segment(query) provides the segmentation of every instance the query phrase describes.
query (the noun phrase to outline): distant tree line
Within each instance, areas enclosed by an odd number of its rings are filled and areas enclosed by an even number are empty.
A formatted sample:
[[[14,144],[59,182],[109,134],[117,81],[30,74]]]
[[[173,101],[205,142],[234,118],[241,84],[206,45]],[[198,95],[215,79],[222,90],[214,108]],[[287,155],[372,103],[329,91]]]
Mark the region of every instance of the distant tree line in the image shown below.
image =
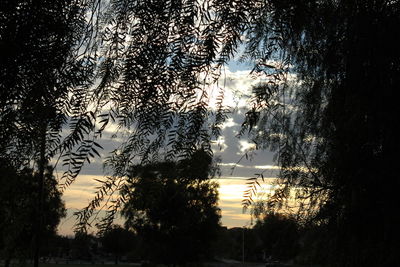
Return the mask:
[[[194,227],[185,226],[187,236],[183,239],[179,239],[181,246],[176,246],[176,240],[166,239],[158,240],[162,243],[154,244],[156,236],[150,237],[149,233],[135,232],[118,225],[112,225],[108,230],[94,234],[76,233],[74,237],[53,236],[44,244],[42,256],[49,261],[59,263],[66,263],[81,262],[101,264],[108,263],[120,264],[136,262],[140,262],[144,265],[149,266],[160,264],[183,266],[189,264],[214,263],[228,261],[261,263],[290,264],[309,266],[309,264],[322,265],[326,263],[328,253],[324,245],[325,241],[320,236],[327,235],[321,227],[300,224],[293,215],[271,213],[258,219],[253,226],[228,228],[220,226],[215,229],[213,238],[208,235],[207,246],[199,249],[207,248],[208,253],[199,259],[199,254],[192,255],[200,248],[189,250],[193,242],[196,242],[196,234],[198,230]],[[182,253],[177,256],[177,249],[181,250],[183,246],[188,246],[186,253]],[[162,250],[155,252],[155,248]]]

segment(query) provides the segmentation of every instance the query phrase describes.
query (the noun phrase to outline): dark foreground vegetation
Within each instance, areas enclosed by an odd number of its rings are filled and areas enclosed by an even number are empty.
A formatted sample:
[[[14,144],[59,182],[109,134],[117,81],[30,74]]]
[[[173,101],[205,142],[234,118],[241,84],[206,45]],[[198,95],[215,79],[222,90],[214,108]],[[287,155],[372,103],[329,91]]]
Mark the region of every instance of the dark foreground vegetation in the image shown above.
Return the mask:
[[[94,265],[113,264],[124,265],[134,263],[141,266],[154,266],[158,264],[184,266],[242,266],[244,261],[246,266],[262,266],[269,263],[273,266],[304,266],[303,264],[314,250],[310,248],[315,245],[314,233],[309,229],[301,228],[293,218],[279,214],[269,214],[264,220],[260,220],[251,228],[234,228],[218,227],[214,238],[208,241],[207,247],[203,246],[191,251],[186,249],[187,253],[176,256],[177,250],[196,242],[195,237],[188,232],[185,240],[180,240],[182,244],[165,240],[153,246],[152,241],[139,234],[134,233],[115,224],[106,232],[95,234],[76,233],[74,237],[66,237],[55,235],[47,239],[43,244],[41,254],[41,266],[54,265],[71,265],[87,264]],[[12,265],[29,264],[30,261],[16,254]],[[198,258],[204,250],[208,250],[208,254]],[[162,249],[163,254],[153,248]],[[196,258],[190,253],[196,253]],[[191,229],[193,233],[197,229]]]
[[[276,189],[263,203],[257,214],[268,219],[259,228],[258,239],[264,242],[264,250],[275,258],[296,258],[308,264],[317,263],[328,266],[399,266],[398,246],[400,218],[397,214],[400,183],[398,172],[398,103],[397,92],[400,87],[400,0],[206,0],[202,1],[182,0],[1,0],[0,5],[0,212],[0,246],[7,266],[12,258],[32,258],[34,266],[38,267],[41,251],[64,211],[60,196],[78,178],[83,167],[95,158],[104,160],[104,176],[88,206],[77,213],[76,231],[85,239],[87,228],[97,210],[105,204],[107,216],[97,223],[100,233],[107,233],[117,213],[122,211],[127,220],[126,228],[149,241],[143,243],[147,258],[170,264],[183,264],[186,256],[197,261],[210,256],[211,243],[216,240],[219,217],[216,188],[209,180],[215,173],[212,144],[220,137],[223,123],[233,109],[224,105],[223,70],[230,61],[238,56],[252,67],[251,75],[262,78],[260,83],[252,87],[251,101],[244,111],[245,116],[239,136],[253,142],[258,149],[268,149],[275,152],[276,163],[280,168]],[[243,208],[253,208],[258,185],[265,180],[263,171],[248,181],[249,189],[244,193]],[[116,128],[114,134],[124,140],[106,158],[101,155],[101,137]],[[296,202],[296,214],[293,222],[276,215]],[[213,100],[207,90],[209,85],[216,85],[220,94]],[[153,252],[146,247],[147,243],[157,247]],[[188,233],[193,238],[199,242],[187,242]],[[255,239],[251,247],[258,248]]]

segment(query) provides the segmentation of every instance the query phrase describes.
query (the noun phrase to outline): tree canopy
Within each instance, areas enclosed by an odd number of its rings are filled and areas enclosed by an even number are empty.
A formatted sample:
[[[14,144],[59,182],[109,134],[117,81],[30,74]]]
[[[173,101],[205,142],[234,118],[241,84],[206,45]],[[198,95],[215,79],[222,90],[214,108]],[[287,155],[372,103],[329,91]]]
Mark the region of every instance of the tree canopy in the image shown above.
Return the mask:
[[[143,257],[152,262],[168,264],[183,264],[189,262],[210,259],[211,255],[211,245],[219,229],[220,212],[217,206],[218,199],[217,184],[209,181],[208,172],[211,165],[209,160],[209,164],[205,165],[206,169],[202,170],[207,176],[191,177],[196,171],[192,165],[193,170],[172,162],[164,162],[141,166],[136,166],[129,174],[128,182],[121,192],[126,200],[121,213],[126,219],[126,226],[136,232],[139,238],[143,239]],[[205,153],[206,158],[210,157]]]
[[[392,226],[396,221],[393,211],[396,193],[392,190],[398,186],[394,168],[381,166],[393,166],[394,151],[398,146],[394,139],[395,127],[395,104],[392,97],[398,84],[398,61],[400,57],[394,39],[400,33],[395,25],[400,18],[398,1],[300,1],[293,3],[284,1],[276,4],[273,18],[279,33],[279,45],[288,69],[287,74],[296,75],[294,82],[289,79],[276,91],[267,85],[254,88],[254,109],[249,112],[244,125],[257,145],[277,150],[277,161],[281,168],[280,181],[283,185],[269,200],[269,208],[296,194],[296,200],[301,203],[300,209],[305,210],[309,220],[317,225],[327,224],[333,241],[332,249],[327,262],[332,265],[359,266],[370,264],[381,265],[396,262],[392,255],[392,237],[397,236],[397,228]],[[258,47],[249,53],[255,56],[266,49]],[[270,71],[271,66],[261,64],[260,68],[264,73]],[[262,44],[263,39],[255,36],[249,40]],[[376,231],[371,234],[371,225]]]
[[[13,166],[8,165],[4,162],[1,162],[0,173],[0,248],[7,267],[12,258],[26,259],[33,255],[32,246],[32,240],[35,233],[37,211],[37,199],[39,196],[37,179],[38,173],[28,168],[16,172]],[[43,210],[40,215],[43,222],[41,226],[40,232],[44,240],[49,238],[56,234],[56,230],[61,218],[65,217],[66,213],[64,203],[61,199],[61,194],[58,189],[56,180],[52,173],[52,169],[48,167],[45,174],[44,197]]]
[[[86,140],[84,133],[90,132],[93,128],[87,118],[88,87],[92,82],[92,66],[91,61],[81,48],[87,42],[90,29],[85,20],[89,1],[54,1],[40,0],[28,1],[20,0],[14,1],[4,0],[0,6],[0,161],[8,168],[12,165],[18,175],[20,171],[30,170],[36,174],[29,180],[37,185],[38,196],[31,200],[37,203],[31,207],[37,212],[31,220],[36,221],[31,231],[36,232],[33,236],[35,247],[34,265],[38,267],[39,251],[41,240],[40,230],[43,223],[41,218],[44,211],[45,185],[53,181],[46,175],[46,167],[52,159],[56,167],[60,157],[67,160],[68,169],[63,176],[62,184],[69,185],[80,171],[83,162],[90,157],[89,153],[92,153],[93,140]],[[71,132],[62,136],[61,131],[69,123]],[[71,153],[75,154],[73,162],[70,161]],[[13,185],[19,187],[10,180],[9,185]],[[28,192],[23,192],[29,196]]]
[[[114,225],[109,229],[104,232],[100,238],[103,248],[106,251],[113,254],[115,258],[115,264],[118,264],[121,256],[126,253],[131,251],[134,247],[136,239],[135,234],[131,231],[125,229],[118,225]]]
[[[77,102],[77,96],[82,90],[90,77],[90,68],[86,67],[88,63],[85,57],[79,57],[76,51],[82,36],[82,32],[85,27],[82,18],[85,14],[84,2],[75,1],[6,1],[2,1],[0,13],[0,53],[1,57],[0,66],[0,91],[1,157],[8,157],[17,168],[39,160],[40,150],[40,141],[44,132],[46,140],[46,159],[54,155],[60,143],[62,126],[66,124],[69,116],[77,115],[76,109],[80,108]]]
[[[299,232],[298,225],[294,217],[286,216],[282,214],[276,213],[268,213],[262,220],[258,220],[254,228],[256,232],[262,241],[262,245],[267,257],[277,260],[289,260],[294,258],[298,252],[299,248]]]

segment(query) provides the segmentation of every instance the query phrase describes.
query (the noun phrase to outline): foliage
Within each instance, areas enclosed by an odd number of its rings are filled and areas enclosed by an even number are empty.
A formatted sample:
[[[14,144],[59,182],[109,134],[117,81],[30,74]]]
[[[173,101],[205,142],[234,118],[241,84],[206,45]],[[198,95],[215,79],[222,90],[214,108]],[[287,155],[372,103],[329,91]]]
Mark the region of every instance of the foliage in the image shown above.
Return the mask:
[[[218,88],[219,92],[215,106],[210,106],[210,95],[208,85],[217,83],[222,67],[231,57],[240,43],[240,34],[243,30],[247,12],[253,6],[243,3],[232,9],[223,1],[138,1],[116,0],[104,3],[102,10],[99,14],[101,25],[99,33],[101,46],[96,73],[98,83],[95,87],[95,105],[99,108],[96,114],[102,129],[113,123],[117,125],[118,133],[125,137],[123,144],[113,152],[106,162],[106,169],[109,175],[100,185],[93,200],[87,207],[77,214],[79,221],[77,227],[84,231],[95,209],[101,207],[103,201],[109,204],[107,218],[113,218],[122,205],[123,199],[109,197],[120,189],[128,170],[135,164],[149,164],[153,162],[183,160],[192,156],[200,148],[212,155],[211,141],[219,135],[221,125],[230,110],[223,105],[223,88]]]
[[[77,259],[89,261],[93,261],[93,254],[97,247],[97,240],[95,236],[94,235],[82,232],[76,232],[73,241],[71,245],[71,253],[73,258],[77,258]]]
[[[121,227],[117,225],[113,225],[112,227],[103,233],[100,239],[104,250],[107,252],[112,253],[115,257],[115,264],[118,264],[120,257],[128,252],[134,248],[135,242],[135,234],[132,232]]]
[[[211,111],[208,102],[210,97],[206,89],[206,85],[215,82],[218,77],[218,70],[236,48],[238,40],[224,35],[233,34],[222,28],[222,21],[212,24],[213,10],[220,7],[207,2],[202,4],[196,1],[148,1],[144,2],[117,0],[109,3],[105,8],[101,21],[104,28],[102,32],[103,48],[98,74],[100,81],[97,91],[103,97],[98,100],[114,108],[101,114],[102,121],[106,124],[118,115],[117,122],[119,126],[132,129],[128,134],[128,139],[121,149],[124,155],[136,156],[145,163],[158,158],[158,149],[165,148],[166,158],[170,160],[177,156],[189,157],[199,146],[209,149],[209,139],[218,132],[226,112],[222,106],[222,92],[217,103],[214,124],[207,121]],[[222,38],[228,42],[222,46]],[[213,130],[210,134],[209,127]]]
[[[185,166],[172,162],[162,162],[149,165],[133,167],[129,175],[128,182],[121,193],[127,198],[122,213],[126,220],[126,226],[134,231],[145,241],[142,245],[144,249],[144,258],[154,262],[170,264],[183,263],[210,258],[210,245],[216,235],[219,228],[220,213],[217,206],[218,196],[216,183],[208,181],[207,177],[202,176],[190,177],[197,173],[195,169],[189,169]],[[203,170],[199,173],[204,174]]]
[[[80,57],[77,53],[78,45],[85,27],[83,19],[85,10],[83,1],[47,1],[43,0],[35,1],[6,1],[2,2],[0,13],[0,74],[0,126],[0,153],[2,157],[6,157],[18,168],[39,160],[40,154],[40,144],[44,130],[46,137],[46,158],[51,158],[56,153],[61,141],[60,131],[70,116],[78,116],[77,111],[80,107],[76,96],[83,91],[90,77],[91,69],[88,65],[87,57]],[[65,140],[63,147],[69,147]],[[75,137],[73,142],[78,142]]]
[[[69,237],[65,236],[61,236],[57,234],[46,240],[48,242],[43,242],[43,245],[41,249],[41,256],[47,258],[47,259],[54,258],[56,259],[56,263],[60,263],[61,261],[62,260],[58,261],[58,259],[66,259],[71,256],[70,252],[73,246],[72,242],[73,240]]]
[[[260,237],[263,243],[263,248],[267,256],[273,259],[278,260],[288,260],[292,259],[297,255],[299,248],[299,228],[295,219],[281,214],[274,213],[270,213],[265,216],[263,220],[258,220],[254,228],[256,232]]]
[[[36,221],[31,231],[35,232],[34,237],[34,266],[38,266],[41,237],[40,230],[42,222],[43,204],[46,166],[53,158],[56,166],[62,156],[68,168],[63,177],[64,188],[73,181],[81,169],[83,162],[94,156],[94,140],[84,136],[92,131],[93,124],[88,117],[88,86],[92,83],[93,63],[86,50],[92,45],[87,43],[90,28],[86,22],[87,10],[92,1],[40,0],[31,1],[21,0],[6,0],[1,2],[0,17],[0,158],[18,170],[32,169],[37,175],[38,194],[35,208],[36,214],[31,220]],[[70,121],[71,131],[64,139],[61,133],[62,129]]]
[[[0,243],[6,262],[15,257],[23,260],[32,254],[32,241],[34,233],[37,200],[38,196],[38,174],[31,169],[27,168],[17,171],[12,167],[2,160],[0,172],[0,199],[2,204],[0,208]],[[58,224],[61,218],[67,214],[64,205],[61,199],[61,194],[57,187],[57,183],[52,173],[51,167],[48,167],[45,174],[44,199],[42,218],[43,223],[40,231],[44,240],[48,239],[55,235]]]
[[[264,15],[254,24],[247,37],[250,41],[245,54],[257,62],[254,71],[269,75],[271,81],[253,88],[255,96],[252,110],[248,112],[242,133],[247,130],[259,148],[269,148],[277,151],[277,162],[281,168],[279,189],[268,199],[267,207],[272,210],[279,208],[294,196],[300,206],[298,210],[316,225],[324,225],[331,235],[331,239],[327,262],[333,266],[395,265],[398,261],[391,250],[396,241],[397,231],[395,226],[397,221],[393,213],[395,190],[399,185],[392,162],[398,146],[395,140],[394,103],[391,99],[399,83],[398,63],[400,57],[394,37],[400,34],[397,25],[400,17],[398,1],[272,1],[259,11]],[[256,185],[254,179],[244,204],[249,206],[251,191]],[[267,62],[277,56],[278,62]],[[371,225],[376,230],[371,234]]]

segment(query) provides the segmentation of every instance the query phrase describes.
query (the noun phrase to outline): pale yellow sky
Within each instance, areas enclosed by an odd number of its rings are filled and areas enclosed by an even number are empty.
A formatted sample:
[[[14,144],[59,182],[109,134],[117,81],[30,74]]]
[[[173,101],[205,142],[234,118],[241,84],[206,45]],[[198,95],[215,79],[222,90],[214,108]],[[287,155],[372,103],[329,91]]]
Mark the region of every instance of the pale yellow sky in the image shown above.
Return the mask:
[[[243,193],[246,188],[246,182],[244,178],[236,177],[224,177],[221,179],[213,179],[220,184],[219,193],[219,206],[221,209],[222,217],[221,221],[223,226],[232,227],[241,227],[250,222],[250,215],[248,212],[243,215],[241,203]],[[73,228],[75,221],[75,217],[71,214],[75,211],[82,208],[92,199],[97,183],[93,178],[101,179],[101,176],[85,175],[81,175],[65,192],[63,198],[65,202],[68,213],[67,217],[61,221],[58,230],[59,234],[64,235],[73,235]],[[116,222],[121,224],[123,220],[119,219]],[[93,229],[94,233],[97,229]]]

